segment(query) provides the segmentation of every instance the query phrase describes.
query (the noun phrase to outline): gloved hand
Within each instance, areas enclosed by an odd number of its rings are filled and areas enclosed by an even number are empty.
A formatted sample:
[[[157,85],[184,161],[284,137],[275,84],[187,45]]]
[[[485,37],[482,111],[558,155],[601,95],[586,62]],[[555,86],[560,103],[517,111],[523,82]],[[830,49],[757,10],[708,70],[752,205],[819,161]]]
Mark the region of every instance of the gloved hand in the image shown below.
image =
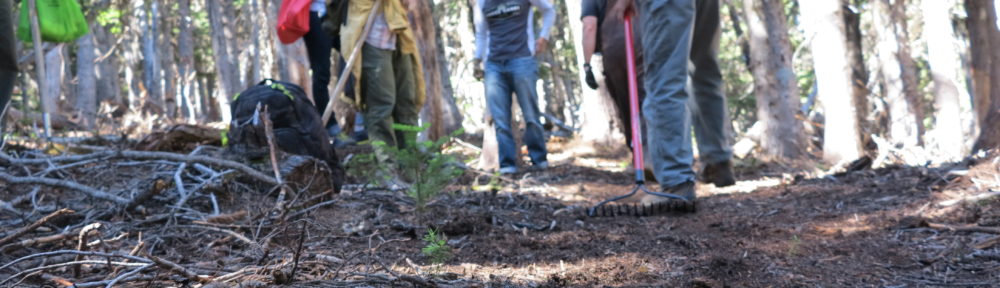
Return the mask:
[[[476,79],[481,81],[484,77],[485,73],[483,67],[482,60],[478,59],[474,59],[473,64],[473,75]]]
[[[585,79],[586,82],[588,86],[592,89],[596,90],[600,87],[599,86],[594,75],[591,67],[589,63],[585,63],[584,66],[584,70],[586,74]]]

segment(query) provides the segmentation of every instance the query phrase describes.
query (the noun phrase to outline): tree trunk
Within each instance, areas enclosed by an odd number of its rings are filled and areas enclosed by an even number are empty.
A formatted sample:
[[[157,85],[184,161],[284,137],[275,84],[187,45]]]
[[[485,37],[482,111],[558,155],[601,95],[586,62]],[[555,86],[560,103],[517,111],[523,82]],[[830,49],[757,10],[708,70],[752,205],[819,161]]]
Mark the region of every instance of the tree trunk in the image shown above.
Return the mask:
[[[454,99],[450,97],[446,99],[443,94],[443,77],[447,74],[442,74],[439,58],[443,55],[439,50],[438,30],[431,1],[412,1],[408,8],[411,21],[422,61],[427,99],[420,114],[422,123],[430,123],[429,131],[425,131],[424,136],[434,140],[447,136],[461,126],[460,118],[455,118],[453,107],[455,107]]]
[[[855,117],[858,124],[862,148],[864,149],[873,150],[878,147],[868,147],[867,143],[871,143],[871,136],[875,131],[871,124],[867,120],[870,113],[870,102],[868,98],[870,94],[867,86],[869,79],[869,74],[865,63],[861,25],[861,17],[860,13],[855,11],[859,5],[852,4],[852,1],[856,2],[860,0],[842,0],[841,9],[845,25],[845,38],[847,41],[847,53],[851,70],[852,92],[852,96],[856,110]]]
[[[194,66],[195,57],[194,50],[193,29],[191,15],[191,0],[178,0],[179,27],[178,44],[179,56],[178,71],[180,91],[179,96],[183,113],[187,118],[187,123],[194,123],[199,115],[202,113],[200,105],[197,105],[197,99],[194,87],[195,78],[197,73]]]
[[[888,0],[875,0],[873,4],[873,27],[878,31],[877,56],[880,68],[879,72],[883,82],[883,95],[889,110],[889,123],[888,132],[891,143],[905,147],[913,147],[921,145],[921,123],[917,111],[922,107],[913,105],[911,100],[919,98],[914,61],[910,55],[908,29],[905,22],[905,18],[897,16],[906,14],[902,12],[902,0],[897,0],[896,7]]]
[[[774,160],[803,159],[806,154],[806,142],[801,123],[795,116],[800,105],[799,92],[792,64],[792,49],[788,34],[787,20],[781,0],[744,0],[744,8],[749,30],[750,69],[754,77],[755,91],[759,119],[765,127],[760,140],[764,158]]]
[[[173,33],[176,24],[172,21],[171,12],[171,5],[160,6],[162,10],[158,12],[160,24],[160,28],[157,41],[160,54],[160,65],[162,76],[162,96],[165,115],[168,119],[174,120],[178,119],[180,104],[177,98],[179,81],[177,75],[177,63],[175,47],[172,40],[176,39]]]
[[[145,107],[142,109],[158,115],[163,113],[162,88],[161,82],[162,76],[160,69],[159,50],[156,40],[158,35],[158,26],[157,19],[159,12],[157,1],[149,1],[147,5],[139,6],[144,10],[141,14],[142,34],[143,80],[146,91]]]
[[[45,53],[45,59],[44,63],[45,69],[45,78],[40,85],[45,85],[45,93],[41,100],[44,112],[48,113],[51,118],[63,117],[59,107],[59,101],[63,94],[62,85],[65,74],[65,64],[64,49],[65,45],[61,44],[57,44],[51,50]]]
[[[236,36],[233,30],[235,28],[233,3],[225,1],[206,1],[211,29],[212,46],[215,62],[217,86],[215,90],[215,96],[223,122],[228,123],[231,119],[229,105],[233,96],[240,91],[240,75],[236,61],[236,47],[232,47],[230,40]]]
[[[972,40],[973,59],[983,60],[978,62],[980,65],[984,61],[990,63],[988,70],[984,67],[974,66],[974,70],[978,67],[984,71],[974,71],[974,87],[976,87],[976,95],[980,97],[989,97],[989,100],[977,100],[985,107],[978,109],[985,116],[979,116],[982,121],[981,132],[976,142],[975,149],[1000,149],[1000,126],[994,123],[1000,123],[1000,89],[993,86],[1000,82],[1000,65],[996,65],[1000,58],[1000,33],[1000,29],[998,29],[996,3],[992,1],[969,0],[965,2],[969,10],[970,32]],[[989,76],[981,76],[983,72]]]
[[[857,104],[853,95],[853,78],[850,58],[841,2],[837,0],[812,0],[799,2],[802,14],[803,26],[812,39],[811,46],[819,95],[825,114],[824,141],[823,145],[824,159],[829,163],[837,163],[858,159],[862,154],[861,132],[858,120]]]
[[[580,144],[591,147],[625,147],[622,134],[616,134],[617,121],[615,104],[608,93],[586,88],[582,88],[581,103],[579,111],[581,120],[581,132],[578,136]],[[574,41],[577,63],[585,63],[583,51],[582,22],[575,15],[581,15],[581,1],[565,1],[566,11],[573,16],[569,22],[571,29],[571,36]],[[578,83],[585,83],[585,73],[578,73]],[[599,76],[602,71],[595,71],[595,76]],[[624,127],[625,132],[631,128]],[[620,113],[628,113],[626,110]],[[608,150],[619,150],[613,148]]]
[[[95,62],[97,56],[95,52],[95,46],[93,33],[88,33],[76,41],[77,47],[77,57],[76,61],[77,77],[77,95],[75,105],[77,112],[80,116],[80,125],[86,129],[92,129],[95,122],[97,110],[97,72]]]
[[[924,0],[922,4],[924,39],[928,39],[927,44],[930,72],[933,82],[933,92],[935,96],[935,123],[933,135],[937,155],[944,161],[955,161],[960,159],[967,153],[964,142],[961,107],[961,96],[956,76],[959,69],[959,58],[954,44],[955,38],[951,21],[950,12],[954,1],[946,0]]]

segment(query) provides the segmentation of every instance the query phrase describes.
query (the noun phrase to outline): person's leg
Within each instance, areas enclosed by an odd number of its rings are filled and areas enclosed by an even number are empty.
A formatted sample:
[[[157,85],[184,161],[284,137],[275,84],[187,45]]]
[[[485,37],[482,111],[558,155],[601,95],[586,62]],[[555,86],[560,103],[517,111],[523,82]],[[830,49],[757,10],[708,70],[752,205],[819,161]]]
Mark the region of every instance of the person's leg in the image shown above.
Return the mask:
[[[494,121],[498,148],[499,164],[501,171],[516,171],[517,167],[516,157],[517,157],[516,145],[512,135],[511,126],[511,108],[513,88],[509,80],[509,73],[507,73],[503,63],[488,61],[485,67],[485,71],[484,82],[487,106],[490,114]]]
[[[510,61],[509,68],[515,93],[525,121],[526,129],[524,132],[524,141],[528,148],[530,157],[534,165],[540,168],[546,168],[548,164],[547,159],[546,141],[544,135],[544,129],[540,121],[541,113],[538,104],[538,95],[536,87],[538,78],[537,63],[533,57],[518,58]]]
[[[657,59],[657,61],[644,61],[646,94],[643,105],[644,119],[646,119],[649,151],[653,160],[655,175],[663,187],[678,187],[694,181],[694,174],[692,167],[693,157],[691,147],[690,120],[687,107],[688,95],[685,89],[688,76],[687,71],[694,12],[694,0],[675,0],[671,1],[638,1],[643,20],[640,26],[642,30],[642,44],[646,59]]]
[[[307,51],[310,64],[313,98],[318,112],[322,115],[325,111],[326,107],[330,101],[329,89],[329,85],[331,78],[331,54],[333,48],[334,40],[330,35],[321,29],[311,29],[303,38]],[[322,21],[317,12],[310,12],[310,27],[321,27]],[[331,131],[331,136],[335,136],[340,132],[334,115],[327,126],[338,131]]]
[[[720,31],[719,0],[698,0],[690,58],[693,63],[691,78],[693,97],[692,117],[701,161],[707,164],[714,164],[729,161],[732,153],[726,134],[725,124],[728,119],[726,100],[723,91],[722,75],[717,58]]]
[[[417,103],[416,82],[413,67],[413,55],[401,53],[398,48],[393,57],[393,67],[395,75],[396,85],[396,104],[394,110],[393,116],[395,123],[413,126],[419,125],[419,114],[421,107]],[[417,133],[413,132],[395,131],[400,147],[404,147],[415,143]]]
[[[3,120],[7,105],[10,101],[13,88],[16,82],[18,70],[16,59],[16,44],[13,29],[14,25],[13,16],[13,4],[11,0],[0,0],[0,27],[5,28],[0,30],[0,140],[1,142],[4,134],[5,124]]]
[[[395,147],[397,144],[393,128],[393,120],[392,115],[395,104],[396,83],[392,65],[392,51],[381,49],[365,44],[362,49],[362,57],[361,91],[364,104],[363,114],[366,119],[366,128],[369,132],[370,138],[373,142],[377,141],[384,142],[387,147]],[[387,153],[382,149],[377,148],[375,152],[379,162],[385,164],[394,163]]]

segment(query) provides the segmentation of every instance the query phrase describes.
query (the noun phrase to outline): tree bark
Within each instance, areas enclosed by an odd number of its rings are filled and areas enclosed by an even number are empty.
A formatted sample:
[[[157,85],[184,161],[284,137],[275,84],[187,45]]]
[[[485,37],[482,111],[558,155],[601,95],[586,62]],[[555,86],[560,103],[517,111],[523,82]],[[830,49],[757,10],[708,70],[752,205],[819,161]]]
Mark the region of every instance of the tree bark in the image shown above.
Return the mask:
[[[905,14],[902,10],[902,0],[897,0],[895,5],[888,0],[877,0],[872,2],[873,6],[873,26],[877,33],[878,40],[876,50],[879,63],[879,73],[883,82],[883,95],[889,110],[889,123],[888,132],[891,143],[905,147],[913,147],[922,145],[921,138],[922,127],[917,111],[922,107],[912,105],[914,99],[919,99],[915,62],[910,54],[908,30],[904,17],[898,17]]]
[[[857,2],[860,0],[842,0],[841,9],[845,25],[845,38],[847,41],[847,53],[851,70],[852,92],[852,96],[856,110],[855,117],[858,124],[862,148],[869,150],[874,150],[878,147],[873,146],[869,147],[866,143],[871,143],[871,137],[875,129],[867,119],[871,111],[869,98],[870,92],[867,86],[870,77],[865,61],[864,56],[863,37],[861,27],[861,17],[860,12],[856,12],[858,5],[854,5],[852,1]]]
[[[157,20],[159,14],[157,1],[150,1],[140,7],[144,10],[140,15],[143,29],[142,34],[143,79],[146,92],[145,106],[143,110],[156,114],[162,114],[163,110],[162,91],[162,76],[160,68],[161,64],[159,60],[159,48],[157,44],[157,39],[159,27]]]
[[[95,46],[93,33],[88,33],[76,41],[77,47],[77,73],[77,95],[75,103],[76,111],[80,116],[80,125],[86,129],[92,129],[95,122],[97,110],[97,69],[95,62],[97,56],[95,50]]]
[[[924,22],[923,31],[924,39],[928,39],[927,44],[930,72],[933,82],[933,92],[935,96],[935,125],[933,131],[933,138],[937,155],[944,161],[955,161],[961,159],[967,152],[964,142],[961,107],[961,96],[956,76],[959,70],[959,58],[954,44],[955,38],[951,21],[950,12],[954,2],[950,0],[936,0],[930,1],[924,0],[921,5]]]
[[[974,85],[977,89],[976,95],[982,97],[988,95],[989,100],[976,101],[985,107],[978,109],[985,115],[979,117],[982,119],[981,132],[974,147],[976,151],[983,149],[1000,149],[1000,126],[994,123],[1000,123],[1000,89],[993,86],[1000,82],[1000,68],[997,62],[1000,61],[1000,34],[998,27],[996,5],[995,1],[968,0],[966,8],[977,13],[969,13],[970,23],[974,22],[976,29],[970,29],[973,55],[974,59],[981,59],[990,63],[988,70],[982,71],[973,75],[981,75],[981,73],[988,73],[988,77],[974,77]],[[976,11],[970,9],[982,7]],[[983,53],[976,56],[977,52]]]
[[[222,120],[227,123],[231,120],[229,105],[233,96],[240,91],[240,75],[236,61],[236,49],[230,41],[236,36],[233,30],[235,26],[233,19],[235,19],[233,5],[236,4],[226,1],[206,1],[211,29],[212,46],[215,62],[217,85],[215,92],[215,97]]]
[[[795,116],[800,105],[799,92],[792,62],[792,49],[788,34],[787,20],[781,0],[743,0],[749,33],[750,69],[753,74],[759,121],[763,123],[765,129],[760,140],[764,158],[772,160],[788,160],[805,158],[806,153],[806,142],[801,123]]]
[[[460,118],[456,118],[454,99],[444,95],[443,78],[447,74],[442,74],[440,58],[443,54],[439,50],[438,30],[431,1],[410,1],[412,5],[408,7],[412,27],[415,35],[422,60],[427,99],[420,114],[423,123],[430,123],[429,130],[422,135],[434,140],[447,136],[452,132],[457,130],[461,126]]]
[[[200,107],[197,103],[196,89],[194,89],[195,79],[197,72],[194,66],[195,59],[192,21],[191,14],[191,0],[178,0],[179,25],[178,46],[179,53],[178,74],[180,90],[179,96],[183,113],[187,118],[187,123],[194,123],[199,115],[202,113]]]
[[[804,29],[812,39],[811,44],[819,95],[825,114],[824,139],[823,147],[824,159],[829,163],[835,164],[845,161],[852,161],[861,157],[862,153],[861,131],[858,120],[857,104],[853,95],[853,78],[850,58],[841,2],[837,0],[812,0],[799,2],[801,9]]]

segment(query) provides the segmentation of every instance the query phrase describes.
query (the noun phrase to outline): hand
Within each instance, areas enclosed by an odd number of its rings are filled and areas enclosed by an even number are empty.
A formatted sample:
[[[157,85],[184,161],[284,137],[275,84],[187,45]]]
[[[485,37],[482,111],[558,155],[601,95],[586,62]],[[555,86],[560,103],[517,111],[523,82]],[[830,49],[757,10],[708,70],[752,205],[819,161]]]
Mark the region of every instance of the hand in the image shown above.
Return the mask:
[[[536,40],[535,55],[539,55],[544,52],[547,48],[548,44],[548,39],[544,38],[539,38]]]
[[[474,59],[473,64],[473,76],[478,80],[482,80],[484,77],[485,73],[483,67],[482,60],[480,59]]]
[[[589,63],[585,63],[584,66],[584,70],[586,74],[585,77],[586,83],[591,89],[596,90],[600,87],[599,86],[594,75],[591,67]]]

